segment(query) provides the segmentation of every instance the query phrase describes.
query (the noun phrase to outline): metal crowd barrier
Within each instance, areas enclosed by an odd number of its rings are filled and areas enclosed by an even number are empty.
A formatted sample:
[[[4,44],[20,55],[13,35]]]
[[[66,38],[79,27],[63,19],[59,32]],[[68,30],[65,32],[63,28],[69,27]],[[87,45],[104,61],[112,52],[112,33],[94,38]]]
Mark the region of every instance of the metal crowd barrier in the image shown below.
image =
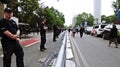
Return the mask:
[[[60,37],[60,40],[59,41],[60,41],[60,45],[61,45],[60,47],[61,47],[60,50],[58,51],[58,49],[55,49],[59,47],[59,45],[54,46],[50,53],[48,56],[45,60],[43,64],[42,67],[48,67],[49,65],[53,59],[56,59],[57,58],[57,60],[56,60],[55,65],[53,67],[64,67],[63,65],[65,65],[65,61],[63,61],[63,59],[65,60],[65,58],[66,56],[65,56],[65,53],[66,51],[65,51],[65,42],[66,42],[66,38],[67,36],[66,36],[66,33],[67,31],[64,31],[61,35]],[[62,45],[61,45],[61,42],[62,42]],[[63,38],[64,37],[64,38]],[[58,55],[59,54],[59,55]],[[59,63],[60,63],[60,64]],[[58,65],[59,64],[59,65]],[[60,64],[61,64],[61,65]],[[59,65],[60,65],[60,66]]]
[[[66,33],[64,37],[63,43],[59,52],[55,65],[52,67],[65,67],[66,55],[66,48],[67,36],[67,30]]]

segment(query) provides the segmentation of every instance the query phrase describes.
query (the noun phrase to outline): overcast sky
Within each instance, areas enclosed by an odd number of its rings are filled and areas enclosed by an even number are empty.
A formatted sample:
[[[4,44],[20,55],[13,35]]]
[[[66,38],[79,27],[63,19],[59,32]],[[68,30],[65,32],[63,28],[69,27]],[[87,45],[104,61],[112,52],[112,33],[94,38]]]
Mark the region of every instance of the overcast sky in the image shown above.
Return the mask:
[[[45,6],[53,7],[61,12],[65,15],[65,25],[67,25],[67,26],[71,24],[72,24],[72,19],[74,16],[83,12],[90,13],[93,15],[94,15],[94,0],[58,0],[60,1],[54,0],[41,0],[42,3],[43,1]],[[116,0],[102,0],[101,7],[101,14],[103,15],[110,16],[108,15],[113,15],[114,14],[112,6],[112,2]]]

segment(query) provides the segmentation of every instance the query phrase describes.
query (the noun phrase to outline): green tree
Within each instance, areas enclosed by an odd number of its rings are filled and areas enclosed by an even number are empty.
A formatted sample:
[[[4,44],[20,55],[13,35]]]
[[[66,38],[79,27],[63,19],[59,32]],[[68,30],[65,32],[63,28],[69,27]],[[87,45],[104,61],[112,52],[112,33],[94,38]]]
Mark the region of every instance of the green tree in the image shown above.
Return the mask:
[[[87,18],[88,22],[88,26],[93,26],[94,20],[94,18],[92,14],[88,14],[88,20]]]
[[[101,17],[101,21],[106,21],[106,19],[107,19],[105,15],[102,15]]]
[[[44,4],[43,3],[39,4],[38,0],[20,0],[18,3],[18,0],[11,0],[9,4],[8,2],[8,7],[10,7],[14,9],[14,16],[18,17],[20,22],[24,23],[28,23],[29,24],[33,27],[37,26],[41,21],[42,18],[46,18],[48,23],[47,23],[49,27],[49,29],[52,29],[52,25],[56,23],[57,24],[61,27],[64,27],[64,22],[65,22],[63,13],[60,12],[52,7],[53,8],[51,8],[44,6]],[[18,9],[19,7],[19,11]]]
[[[108,23],[112,23],[115,22],[116,18],[116,15],[112,15],[108,16],[102,15],[101,18],[101,20],[106,22],[108,25]]]
[[[47,24],[49,27],[49,29],[52,29],[53,28],[52,25],[55,24],[59,25],[60,27],[64,27],[64,17],[63,13],[60,12],[52,7],[53,8],[45,7],[44,8],[40,8],[38,12],[37,10],[37,13],[40,19],[41,18],[46,18],[47,20]],[[40,20],[40,22],[41,22],[41,21]]]
[[[81,24],[84,20],[85,19],[83,19],[81,14],[78,14],[77,18],[76,21],[77,19],[75,26],[77,26]]]
[[[56,24],[60,26],[61,27],[65,26],[64,25],[64,17],[63,13],[60,12],[52,7],[53,8],[49,8],[50,10],[50,12],[46,13],[48,17],[46,17],[50,20],[48,21],[51,22],[50,27],[52,23],[52,25],[55,24]]]
[[[19,17],[20,21],[26,23],[35,24],[37,24],[30,21],[33,20],[34,14],[35,11],[39,9],[39,5],[38,0],[20,0],[19,5],[20,10],[19,13]]]
[[[106,17],[106,23],[114,23],[116,19],[116,16],[115,15],[111,15],[111,16]]]
[[[94,18],[92,14],[88,14],[84,12],[82,14],[78,14],[77,19],[75,26],[77,26],[81,24],[83,22],[85,21],[83,20],[87,20],[88,24],[88,26],[92,26],[94,21]]]
[[[116,16],[117,14],[117,13],[120,8],[120,0],[115,0],[117,1],[113,1],[112,6],[115,13]]]

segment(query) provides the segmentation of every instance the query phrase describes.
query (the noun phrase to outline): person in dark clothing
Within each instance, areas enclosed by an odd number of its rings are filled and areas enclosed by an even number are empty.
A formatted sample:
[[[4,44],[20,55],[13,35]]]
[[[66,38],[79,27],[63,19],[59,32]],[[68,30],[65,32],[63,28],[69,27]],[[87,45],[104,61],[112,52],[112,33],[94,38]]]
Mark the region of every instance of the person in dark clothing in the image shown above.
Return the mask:
[[[59,26],[57,24],[57,30],[58,28],[56,35],[57,38],[59,38],[59,34],[61,33],[61,30]]]
[[[17,62],[16,66],[17,65],[16,67],[24,67],[24,60],[23,62],[24,53],[22,47],[20,45],[19,40],[18,36],[19,38],[20,31],[18,26],[15,21],[14,22],[11,18],[13,15],[12,9],[10,8],[5,8],[4,13],[4,18],[0,20],[0,32],[2,33],[2,37],[1,42],[3,50],[4,57],[3,58],[3,67],[11,67],[11,57],[13,54],[13,52],[16,56],[16,64]]]
[[[82,38],[83,37],[84,27],[85,26],[81,26],[80,29],[80,37]]]
[[[69,34],[70,32],[70,27],[68,30]]]
[[[58,28],[56,24],[54,24],[53,27],[53,42],[55,42],[57,37],[58,32]]]
[[[41,41],[40,47],[40,51],[42,51],[46,50],[45,46],[46,40],[46,31],[48,28],[46,24],[46,19],[44,19],[40,25],[40,29]]]
[[[115,44],[115,48],[118,48],[117,35],[117,30],[116,25],[113,24],[113,27],[110,32],[110,36],[109,45],[107,46],[110,46],[113,41]]]
[[[78,27],[76,30],[77,34],[78,32]]]

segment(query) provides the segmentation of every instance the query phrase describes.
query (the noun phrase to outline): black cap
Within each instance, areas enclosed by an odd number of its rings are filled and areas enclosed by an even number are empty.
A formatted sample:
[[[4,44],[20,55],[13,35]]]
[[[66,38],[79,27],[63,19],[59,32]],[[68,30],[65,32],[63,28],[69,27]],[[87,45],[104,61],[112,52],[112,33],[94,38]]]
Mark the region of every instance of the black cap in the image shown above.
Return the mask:
[[[4,12],[11,13],[14,11],[10,8],[6,8],[5,7]]]

